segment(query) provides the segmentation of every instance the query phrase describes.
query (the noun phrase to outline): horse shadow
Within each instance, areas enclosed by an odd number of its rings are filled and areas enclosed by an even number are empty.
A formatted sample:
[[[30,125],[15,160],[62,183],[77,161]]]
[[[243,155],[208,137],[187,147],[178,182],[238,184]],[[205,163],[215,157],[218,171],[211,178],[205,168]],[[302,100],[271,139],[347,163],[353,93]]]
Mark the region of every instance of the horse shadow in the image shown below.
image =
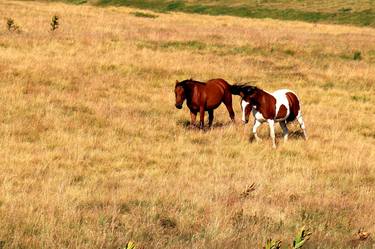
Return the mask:
[[[298,130],[296,131],[289,131],[288,140],[300,140],[300,139],[304,140],[304,135],[303,131]],[[275,138],[280,141],[281,140],[283,140],[283,136],[282,132],[275,132]],[[252,143],[252,142],[256,142],[255,136],[251,134],[249,138],[249,142]],[[266,135],[261,137],[262,140],[269,139],[270,139],[269,133],[266,133]]]
[[[203,129],[203,131],[208,131],[216,129],[220,129],[222,128],[229,127],[234,123],[230,121],[226,122],[214,122],[210,128],[206,122],[205,125]],[[199,124],[197,123],[193,126],[192,126],[190,121],[188,120],[177,120],[176,124],[179,126],[183,127],[186,130],[200,130],[199,128]]]
[[[300,139],[305,139],[304,134],[302,130],[295,130],[297,131],[293,131],[291,132],[290,130],[288,138],[290,139],[294,139],[292,140],[297,139],[295,140]]]

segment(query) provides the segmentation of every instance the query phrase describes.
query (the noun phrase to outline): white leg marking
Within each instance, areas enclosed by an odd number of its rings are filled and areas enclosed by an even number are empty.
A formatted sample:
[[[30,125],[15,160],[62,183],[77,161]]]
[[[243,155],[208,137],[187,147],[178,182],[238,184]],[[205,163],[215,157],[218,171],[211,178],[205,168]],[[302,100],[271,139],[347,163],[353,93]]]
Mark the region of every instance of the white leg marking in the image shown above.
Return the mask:
[[[257,132],[257,128],[262,124],[259,120],[255,119],[253,129],[253,133],[255,138],[257,142],[261,141],[262,140],[258,137]]]
[[[303,119],[301,112],[300,110],[297,117],[297,119],[298,121],[302,130],[303,130],[305,140],[309,139],[308,138],[305,125]]]
[[[267,121],[269,125],[270,131],[270,136],[272,140],[273,148],[276,148],[275,135],[274,124],[274,120],[270,119],[267,120]]]
[[[288,139],[288,129],[285,121],[281,121],[279,122],[281,129],[282,127],[283,133],[284,142],[286,142]]]

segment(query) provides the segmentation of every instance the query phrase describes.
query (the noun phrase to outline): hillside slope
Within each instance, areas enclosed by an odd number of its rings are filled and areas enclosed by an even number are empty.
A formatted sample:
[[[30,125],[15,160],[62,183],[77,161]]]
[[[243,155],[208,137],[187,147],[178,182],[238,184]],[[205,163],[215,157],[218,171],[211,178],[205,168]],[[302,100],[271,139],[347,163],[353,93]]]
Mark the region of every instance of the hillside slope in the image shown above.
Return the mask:
[[[314,233],[304,248],[374,248],[374,240],[359,240],[355,235],[359,228],[375,234],[375,218],[373,214],[375,199],[375,30],[371,28],[220,16],[206,16],[181,13],[157,13],[124,7],[97,7],[90,5],[0,0],[0,15],[14,20],[20,31],[8,31],[3,18],[0,28],[0,245],[9,248],[123,248],[130,239],[140,248],[196,248],[201,249],[262,248],[268,238],[281,239],[285,247],[303,225]],[[310,139],[304,142],[297,124],[290,124],[291,136],[287,143],[282,143],[280,127],[276,127],[278,149],[273,151],[266,124],[258,130],[263,142],[251,142],[251,125],[243,126],[240,120],[240,99],[236,96],[233,101],[237,123],[232,125],[224,107],[220,106],[215,113],[214,127],[203,132],[188,128],[190,116],[186,106],[180,111],[175,108],[174,90],[175,81],[191,77],[200,81],[220,77],[231,83],[249,81],[269,91],[287,87],[294,90],[301,99],[303,112]],[[49,30],[52,15],[59,15],[59,28],[53,32]],[[253,182],[256,189],[248,189]]]
[[[170,11],[215,15],[229,15],[242,17],[261,18],[268,18],[284,20],[297,20],[309,22],[313,22],[341,24],[348,24],[360,26],[368,26],[375,27],[375,0],[336,0],[332,1],[316,0],[272,0],[262,1],[256,0],[246,1],[242,0],[228,1],[219,1],[207,0],[203,1],[193,0],[187,1],[173,0],[92,0],[88,2],[101,5],[120,5],[145,9],[161,12]],[[66,0],[73,3],[86,3],[88,0]]]

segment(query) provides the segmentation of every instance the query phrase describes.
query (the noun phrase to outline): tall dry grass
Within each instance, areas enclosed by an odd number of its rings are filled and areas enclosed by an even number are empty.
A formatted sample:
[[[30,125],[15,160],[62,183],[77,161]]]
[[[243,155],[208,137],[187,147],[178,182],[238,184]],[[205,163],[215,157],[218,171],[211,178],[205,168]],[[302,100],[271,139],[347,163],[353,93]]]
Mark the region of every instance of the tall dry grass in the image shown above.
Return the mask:
[[[374,248],[373,240],[357,241],[354,234],[360,227],[374,234],[375,174],[375,123],[374,119],[375,47],[375,33],[373,29],[288,22],[179,14],[158,14],[157,18],[135,17],[129,8],[101,8],[48,3],[0,1],[0,16],[14,18],[22,33],[7,32],[4,18],[0,36],[0,218],[1,222],[0,237],[6,248],[121,248],[131,239],[141,248],[261,248],[269,236],[286,242],[304,225],[314,233],[305,248]],[[201,80],[218,77],[234,82],[255,80],[258,86],[270,91],[286,87],[299,93],[310,139],[307,143],[299,136],[297,124],[288,126],[294,134],[286,145],[281,142],[281,130],[277,126],[278,150],[272,150],[266,125],[261,127],[260,136],[264,138],[262,143],[249,142],[250,129],[239,124],[231,125],[225,108],[221,106],[215,114],[214,129],[203,132],[186,129],[189,117],[186,106],[181,112],[174,108],[173,82],[191,77]],[[49,23],[53,15],[59,15],[60,27],[54,32],[50,31]],[[256,184],[256,189],[248,195],[241,194],[251,182]],[[239,99],[234,99],[237,122],[240,118]],[[361,51],[362,60],[353,60],[353,53]]]

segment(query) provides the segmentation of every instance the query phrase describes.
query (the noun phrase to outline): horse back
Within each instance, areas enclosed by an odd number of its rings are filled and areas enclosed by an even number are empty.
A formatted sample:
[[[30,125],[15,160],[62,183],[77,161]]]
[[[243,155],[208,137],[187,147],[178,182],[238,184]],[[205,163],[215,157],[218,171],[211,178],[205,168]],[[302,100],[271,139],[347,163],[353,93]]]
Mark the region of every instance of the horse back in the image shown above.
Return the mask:
[[[220,105],[224,98],[229,97],[231,98],[230,87],[230,86],[225,80],[221,79],[212,79],[206,82],[205,91],[205,96],[206,104],[209,109],[214,108],[215,108]]]

